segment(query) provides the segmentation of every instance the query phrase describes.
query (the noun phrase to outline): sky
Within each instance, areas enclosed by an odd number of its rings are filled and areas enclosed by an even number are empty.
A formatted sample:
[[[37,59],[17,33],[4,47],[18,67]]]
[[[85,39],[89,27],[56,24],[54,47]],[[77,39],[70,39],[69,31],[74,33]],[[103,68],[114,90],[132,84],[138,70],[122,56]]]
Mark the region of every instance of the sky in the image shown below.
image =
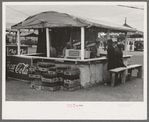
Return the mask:
[[[125,23],[125,17],[126,19],[127,24],[134,28],[135,28],[140,31],[144,31],[144,16],[146,16],[145,11],[146,10],[130,8],[126,7],[118,6],[119,5],[134,6],[132,7],[144,8],[144,4],[140,3],[132,2],[134,3],[111,3],[107,4],[98,2],[89,4],[85,3],[86,4],[82,3],[59,3],[61,2],[55,3],[51,3],[49,2],[45,3],[41,2],[43,3],[37,3],[29,4],[24,3],[18,4],[17,2],[17,5],[13,3],[13,5],[6,5],[6,10],[5,8],[6,14],[6,22],[8,26],[12,25],[13,24],[11,23],[16,24],[24,20],[29,16],[40,13],[46,11],[55,11],[59,12],[66,13],[80,17],[90,18],[97,19],[99,20],[112,22],[117,24],[122,25]]]

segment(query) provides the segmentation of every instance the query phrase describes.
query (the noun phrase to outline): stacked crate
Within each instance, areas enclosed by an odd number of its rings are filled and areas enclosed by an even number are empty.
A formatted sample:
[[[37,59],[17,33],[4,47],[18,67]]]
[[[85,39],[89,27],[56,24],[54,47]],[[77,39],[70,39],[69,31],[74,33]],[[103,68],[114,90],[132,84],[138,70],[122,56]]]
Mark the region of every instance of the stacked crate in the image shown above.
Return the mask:
[[[74,91],[79,89],[81,88],[80,81],[80,70],[77,66],[63,65],[57,65],[47,62],[39,62],[38,61],[37,66],[33,66],[29,68],[29,76],[31,79],[31,83],[30,88],[35,88],[37,90],[46,90],[53,91],[60,90],[62,88],[64,90],[70,91]]]
[[[63,86],[64,80],[64,70],[68,69],[67,68],[67,66],[59,65],[57,65],[56,68],[57,77],[61,83],[62,87]]]
[[[69,91],[73,91],[77,90],[81,88],[80,81],[80,71],[78,67],[74,66],[69,66],[68,68],[64,70],[64,77],[63,75],[64,79],[63,89]]]
[[[31,66],[29,69],[29,77],[31,81],[30,88],[34,88],[37,89],[41,86],[41,82],[40,77],[41,79],[41,73],[36,66]]]
[[[57,76],[55,64],[54,64],[47,62],[40,62],[36,64],[39,66],[39,70],[42,72],[41,77],[41,89],[44,90],[54,91],[59,90],[62,84],[58,78]]]

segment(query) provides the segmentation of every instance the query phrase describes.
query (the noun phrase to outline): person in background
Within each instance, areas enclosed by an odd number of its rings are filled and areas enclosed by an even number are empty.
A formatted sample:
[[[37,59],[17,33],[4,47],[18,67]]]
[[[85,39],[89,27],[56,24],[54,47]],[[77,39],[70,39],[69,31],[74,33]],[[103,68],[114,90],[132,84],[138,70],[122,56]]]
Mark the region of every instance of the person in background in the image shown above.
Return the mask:
[[[107,44],[104,40],[103,45],[104,43],[104,51],[107,50]]]
[[[70,46],[70,42],[67,42],[67,44],[65,48],[64,48],[62,53],[62,57],[65,57],[65,53],[66,49],[70,49],[71,47]]]
[[[50,49],[50,57],[57,57],[57,52],[55,48],[51,46]]]
[[[109,71],[111,69],[116,68],[115,61],[115,53],[114,44],[112,40],[113,39],[108,39],[110,40],[107,40],[108,45],[107,54],[108,63],[107,70]]]
[[[110,71],[108,70],[120,67],[126,67],[123,63],[123,58],[122,45],[120,43],[114,42],[113,43],[112,39],[109,39],[108,42],[107,57],[108,61],[108,65],[107,70]],[[110,74],[108,74],[109,81],[105,82],[104,85],[107,85],[111,78]],[[117,79],[118,77],[117,82],[119,78],[120,79],[121,76],[119,76],[116,74],[117,75],[116,77]]]
[[[97,58],[100,57],[100,53],[99,49],[100,41],[96,41],[94,46],[92,46],[90,50],[91,52],[91,56],[89,57],[93,58]]]
[[[115,53],[114,44],[112,40],[113,39],[108,39],[107,42],[107,59],[108,63],[107,68],[108,73],[107,71],[107,77],[106,75],[107,79],[104,83],[104,85],[106,85],[110,84],[110,81],[111,77],[109,71],[111,69],[112,69],[116,68],[115,57]]]
[[[115,68],[122,67],[126,67],[123,62],[123,50],[122,52],[123,48],[122,50],[123,47],[121,43],[120,42],[116,43],[118,42],[115,42],[115,49],[114,47],[115,55],[115,64],[116,64]]]

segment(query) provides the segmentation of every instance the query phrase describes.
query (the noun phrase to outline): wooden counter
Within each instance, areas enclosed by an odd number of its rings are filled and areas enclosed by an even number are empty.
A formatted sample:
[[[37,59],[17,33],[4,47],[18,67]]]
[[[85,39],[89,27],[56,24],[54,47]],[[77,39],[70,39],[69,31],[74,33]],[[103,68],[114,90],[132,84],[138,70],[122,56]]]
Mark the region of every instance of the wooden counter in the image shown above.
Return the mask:
[[[99,58],[87,59],[82,60],[78,59],[72,59],[60,58],[56,58],[40,57],[44,55],[42,54],[38,54],[41,56],[38,56],[34,54],[29,54],[31,55],[21,55],[7,56],[7,65],[8,71],[11,71],[11,76],[8,77],[14,77],[18,79],[27,80],[27,78],[28,74],[26,74],[28,70],[29,66],[38,64],[36,63],[41,61],[46,62],[50,62],[55,64],[55,66],[60,65],[64,66],[65,64],[66,66],[71,65],[69,66],[77,65],[77,66],[80,70],[80,78],[81,84],[84,88],[85,87],[91,84],[94,84],[106,81],[110,78],[108,77],[107,64],[107,58],[104,56]],[[24,66],[24,67],[26,71],[25,73],[23,72],[22,72],[19,74],[16,69],[13,69],[13,72],[11,69],[13,65],[16,66],[20,65]],[[124,55],[123,58],[125,65],[127,65],[127,59],[131,57],[131,55]],[[21,61],[21,65],[20,63]]]

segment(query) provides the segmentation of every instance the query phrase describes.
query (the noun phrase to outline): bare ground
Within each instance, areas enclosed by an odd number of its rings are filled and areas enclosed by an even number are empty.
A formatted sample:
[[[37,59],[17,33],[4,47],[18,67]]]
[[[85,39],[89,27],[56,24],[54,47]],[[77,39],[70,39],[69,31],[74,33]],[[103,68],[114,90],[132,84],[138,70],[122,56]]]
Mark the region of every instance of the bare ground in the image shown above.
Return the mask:
[[[109,86],[105,86],[102,84],[98,84],[86,89],[83,89],[72,92],[61,90],[53,92],[49,91],[38,91],[34,89],[30,89],[30,84],[23,82],[19,81],[11,80],[8,82],[6,82],[6,100],[9,101],[86,101],[84,102],[91,101],[139,101],[137,102],[143,101],[143,89],[144,83],[142,78],[137,78],[136,75],[136,70],[133,71],[133,76],[131,81],[127,81],[126,84],[118,84],[117,86],[113,87]],[[130,54],[135,55],[128,61],[129,63],[130,64],[143,64],[143,52],[128,52],[128,54]]]

